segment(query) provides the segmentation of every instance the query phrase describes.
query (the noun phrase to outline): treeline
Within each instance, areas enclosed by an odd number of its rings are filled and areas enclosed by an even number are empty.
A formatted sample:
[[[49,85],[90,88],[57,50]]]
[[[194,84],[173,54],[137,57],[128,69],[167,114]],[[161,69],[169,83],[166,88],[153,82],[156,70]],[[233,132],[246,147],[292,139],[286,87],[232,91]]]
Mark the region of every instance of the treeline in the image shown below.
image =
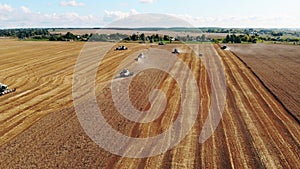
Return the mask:
[[[74,33],[68,32],[65,34],[51,34],[48,40],[53,41],[83,41],[88,39],[89,35],[87,34],[81,36],[77,35],[72,34]]]
[[[76,35],[70,32],[68,32],[64,35],[60,34],[52,34],[50,38],[48,39],[51,41],[93,41],[110,42],[122,41],[123,39],[128,37],[128,35],[118,33],[112,34],[103,34],[95,33],[80,35]]]
[[[97,41],[108,42],[113,41],[113,42],[117,41],[121,41],[129,37],[128,36],[128,35],[118,33],[112,34],[101,34],[95,33],[97,34],[90,34],[89,37],[86,38],[90,41]]]
[[[80,35],[76,35],[70,32],[68,32],[64,35],[60,34],[52,34],[49,40],[52,41],[93,41],[110,42],[116,42],[124,40],[126,38],[128,38],[128,35],[118,33],[110,34],[103,34],[95,33]]]
[[[16,37],[20,39],[31,38],[35,37],[44,38],[48,38],[50,37],[50,33],[49,33],[48,29],[41,29],[33,28],[31,29],[6,29],[0,30],[0,37]]]
[[[128,37],[128,35],[118,33],[114,34],[97,34],[99,33],[92,34],[76,35],[70,32],[68,32],[65,34],[57,33],[59,34],[54,34],[49,32],[49,29],[45,29],[34,28],[30,29],[6,29],[0,30],[0,37],[13,37],[21,39],[38,40],[60,41],[89,41],[87,40],[96,41],[103,41],[107,42],[112,41],[118,41],[123,40],[123,39]]]
[[[235,34],[231,35],[228,35],[224,38],[222,42],[225,43],[240,43],[244,42],[257,43],[258,39],[258,35],[253,35],[251,36],[246,34],[245,36],[244,34],[236,36]]]
[[[76,35],[70,32],[68,32],[65,34],[58,33],[56,34],[48,32],[55,29],[39,28],[31,28],[29,29],[0,29],[0,37],[13,37],[21,39],[38,40],[61,41],[100,41],[105,42],[132,41],[151,42],[149,43],[160,42],[168,42],[172,43],[172,41],[193,42],[207,42],[212,41],[218,43],[247,43],[268,42],[290,42],[296,44],[300,43],[300,35],[299,31],[295,30],[273,29],[240,29],[218,28],[176,28],[168,29],[175,31],[185,31],[188,35],[189,31],[198,34],[198,36],[189,36],[191,35],[173,37],[168,35],[160,35],[158,34],[146,35],[143,33],[135,33],[131,35],[122,34],[118,33],[112,34],[101,34],[97,33],[93,34]],[[223,38],[210,39],[205,36],[204,32],[213,33],[227,33],[227,37]],[[150,30],[154,28],[148,28]]]
[[[199,28],[199,30],[205,33],[218,33],[237,34],[251,34],[264,35],[268,35],[277,37],[284,36],[291,36],[300,37],[300,32],[299,30],[281,29],[265,29],[243,28]]]
[[[141,34],[131,34],[133,35],[126,37],[128,38],[122,39],[125,41],[141,41],[145,42],[146,41],[151,43],[158,42],[168,42],[172,43],[173,42],[171,41],[193,42],[205,42],[210,41],[204,34],[197,36],[189,36],[191,35],[183,36],[178,36],[174,37],[167,35],[161,35],[157,34],[147,35],[147,36],[143,33]]]
[[[252,35],[246,34],[235,35],[235,34],[230,35],[228,34],[225,38],[221,39],[214,39],[214,42],[231,43],[254,43],[267,41],[274,42],[294,42],[295,44],[299,42],[300,42],[300,38],[290,38],[276,37],[268,36],[264,37],[257,34]]]
[[[207,38],[205,34],[201,34],[203,35],[193,36],[188,35],[186,36],[177,36],[176,39],[177,40],[185,42],[209,42],[212,40],[209,38]]]
[[[149,41],[150,43],[162,41],[170,41],[174,40],[173,37],[171,37],[167,35],[158,35],[160,34],[147,35],[147,36],[143,33],[141,34],[133,34],[123,39],[125,41]]]

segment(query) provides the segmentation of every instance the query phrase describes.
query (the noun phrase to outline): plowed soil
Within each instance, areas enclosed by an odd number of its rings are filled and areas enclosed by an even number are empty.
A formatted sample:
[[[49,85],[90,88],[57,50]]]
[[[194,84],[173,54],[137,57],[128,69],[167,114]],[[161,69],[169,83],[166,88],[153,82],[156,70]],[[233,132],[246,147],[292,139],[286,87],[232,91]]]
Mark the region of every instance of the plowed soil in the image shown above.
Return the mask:
[[[230,45],[231,50],[241,58],[247,65],[263,82],[275,95],[283,104],[288,110],[299,122],[300,118],[300,92],[299,88],[300,74],[300,47],[291,45],[258,44],[250,45]]]
[[[232,52],[220,50],[219,46],[210,44],[194,45],[190,47],[201,52],[207,58],[207,62],[212,70],[219,69],[218,61],[224,66],[227,85],[227,98],[222,120],[213,134],[204,144],[199,143],[199,137],[208,113],[212,96],[211,89],[212,84],[202,60],[196,55],[192,53],[183,53],[178,55],[191,69],[198,83],[201,102],[195,125],[184,139],[175,147],[163,154],[153,157],[138,159],[127,158],[114,155],[101,148],[88,137],[82,128],[77,118],[72,101],[72,85],[74,66],[79,53],[84,44],[80,43],[60,42],[24,42],[7,40],[0,44],[1,81],[13,88],[17,88],[17,92],[0,97],[0,168],[165,168],[296,168],[300,166],[300,127],[298,122],[292,117],[246,65],[237,58]],[[162,89],[165,93],[168,100],[166,111],[157,119],[151,123],[141,124],[130,121],[121,116],[114,107],[111,97],[111,89],[109,83],[122,60],[140,50],[150,48],[150,45],[125,44],[130,48],[126,51],[110,51],[102,63],[105,66],[98,70],[96,81],[96,94],[99,106],[104,116],[114,129],[129,136],[142,138],[156,135],[167,129],[177,117],[180,101],[180,90],[174,79],[164,72],[157,70],[148,70],[134,77],[130,89],[130,98],[136,108],[140,110],[147,110],[149,106],[147,95],[155,88]],[[151,46],[155,48],[161,48],[170,52],[176,46],[169,45],[165,46]],[[132,57],[120,67],[129,67],[136,63]],[[175,64],[173,68],[186,77],[186,72],[180,72],[181,68]],[[109,44],[95,43],[95,46],[104,46]],[[130,150],[135,145],[129,144],[126,149]],[[84,80],[79,79],[80,83],[85,84]],[[192,119],[185,119],[184,123]],[[84,68],[88,72],[88,66]],[[171,138],[165,138],[167,142]]]

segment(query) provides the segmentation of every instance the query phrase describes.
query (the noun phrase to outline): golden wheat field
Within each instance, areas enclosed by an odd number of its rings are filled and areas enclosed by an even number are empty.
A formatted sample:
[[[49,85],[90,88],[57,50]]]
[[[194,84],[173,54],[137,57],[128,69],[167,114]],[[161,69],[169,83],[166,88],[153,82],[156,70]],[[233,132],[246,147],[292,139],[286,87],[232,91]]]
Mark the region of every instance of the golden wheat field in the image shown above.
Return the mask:
[[[218,45],[210,44],[202,44],[186,45],[180,49],[185,50],[193,49],[201,52],[206,59],[202,59],[193,52],[180,53],[178,57],[189,67],[197,83],[198,88],[188,88],[199,92],[200,102],[195,123],[189,132],[179,144],[166,152],[152,157],[142,158],[128,158],[115,155],[100,147],[89,138],[78,121],[73,103],[72,90],[73,75],[76,61],[85,43],[81,42],[36,42],[2,39],[0,43],[0,82],[18,90],[14,92],[0,97],[0,168],[296,168],[300,166],[300,129],[299,122],[289,114],[282,104],[253,73],[251,69],[229,50],[221,50]],[[119,51],[109,50],[97,71],[95,93],[99,107],[108,123],[117,131],[131,137],[140,138],[151,137],[159,134],[166,130],[173,124],[177,117],[181,102],[181,96],[179,87],[175,80],[165,72],[152,69],[147,70],[133,77],[129,89],[129,97],[134,107],[140,110],[148,110],[150,106],[148,96],[153,89],[160,89],[164,92],[167,99],[167,105],[164,112],[155,120],[149,123],[135,123],[121,116],[114,106],[111,94],[110,80],[123,68],[134,66],[136,62],[134,58],[137,52],[154,48],[171,52],[178,44],[161,46],[155,45],[129,43],[127,51]],[[226,100],[222,118],[216,129],[210,138],[203,143],[199,143],[199,136],[206,120],[209,115],[209,108],[216,93],[210,92],[214,89],[218,90],[220,86],[216,85],[207,71],[207,65],[212,70],[220,70],[220,63],[224,69],[226,84]],[[181,66],[175,64],[170,67],[184,78],[188,76]],[[108,46],[112,44],[93,42],[94,47]],[[130,151],[135,145],[129,143],[125,150]],[[89,66],[82,67],[82,71],[89,73]],[[180,123],[190,123],[191,119],[187,118]],[[84,79],[75,79],[84,86]],[[157,64],[161,61],[158,57],[167,57],[158,55]],[[165,137],[166,145],[170,138]],[[119,101],[127,99],[120,96]],[[90,56],[98,54],[92,51]],[[83,105],[89,100],[82,100]],[[129,58],[126,62],[122,62],[125,58]]]

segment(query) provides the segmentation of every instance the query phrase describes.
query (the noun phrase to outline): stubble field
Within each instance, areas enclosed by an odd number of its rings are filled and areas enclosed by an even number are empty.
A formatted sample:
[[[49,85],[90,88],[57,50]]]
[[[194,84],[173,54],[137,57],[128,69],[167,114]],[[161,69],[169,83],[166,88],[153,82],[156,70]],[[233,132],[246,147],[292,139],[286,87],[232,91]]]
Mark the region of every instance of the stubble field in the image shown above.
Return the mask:
[[[299,123],[295,120],[263,85],[250,69],[231,52],[220,50],[219,46],[210,44],[194,45],[189,46],[200,53],[207,59],[203,60],[193,53],[183,53],[178,55],[190,68],[197,82],[201,101],[197,118],[195,124],[189,133],[180,143],[170,150],[158,156],[139,159],[126,158],[111,154],[98,146],[86,135],[78,120],[73,106],[72,87],[73,74],[76,60],[84,43],[70,42],[27,42],[7,40],[0,43],[1,75],[1,82],[7,84],[13,88],[17,88],[17,92],[0,97],[0,168],[164,168],[297,168],[300,164],[300,136]],[[111,50],[102,62],[103,66],[98,71],[96,79],[96,96],[101,110],[108,123],[116,130],[128,136],[142,138],[157,135],[169,128],[177,117],[180,103],[180,90],[174,79],[164,72],[156,70],[148,70],[134,77],[129,89],[130,98],[136,108],[140,110],[145,110],[149,109],[148,94],[155,88],[165,91],[168,102],[166,109],[160,117],[151,123],[142,124],[132,122],[120,115],[114,107],[114,103],[111,98],[111,89],[109,84],[122,60],[129,57],[127,61],[122,63],[121,67],[130,67],[136,64],[133,57],[137,51],[151,48],[158,48],[171,52],[177,45],[158,46],[127,44],[130,49],[123,52]],[[203,62],[207,63],[212,70],[219,70],[219,61],[224,66],[227,86],[227,97],[222,119],[213,135],[203,144],[199,144],[199,136],[205,121],[208,116],[212,98],[211,87],[218,88],[211,81]],[[188,75],[175,63],[172,68],[183,76]],[[125,150],[131,150],[135,146],[129,143]],[[95,46],[106,46],[111,44],[94,43]],[[89,73],[89,67],[82,67],[84,72]],[[86,82],[82,79],[77,79],[83,86]],[[185,119],[182,123],[189,123],[190,119]],[[98,54],[91,51],[91,55]],[[119,100],[125,100],[121,96]],[[166,142],[171,138],[165,138]]]

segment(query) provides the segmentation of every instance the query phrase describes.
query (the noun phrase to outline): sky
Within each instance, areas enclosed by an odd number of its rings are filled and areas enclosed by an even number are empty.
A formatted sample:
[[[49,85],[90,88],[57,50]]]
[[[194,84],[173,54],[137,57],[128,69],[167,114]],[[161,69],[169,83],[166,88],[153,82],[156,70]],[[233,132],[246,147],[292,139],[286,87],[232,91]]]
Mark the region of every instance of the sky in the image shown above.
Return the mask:
[[[135,15],[152,13],[156,14],[165,14],[185,20],[195,27],[223,27],[246,28],[300,28],[300,21],[299,17],[300,11],[300,1],[296,0],[253,0],[249,1],[243,0],[220,0],[216,1],[208,0],[109,0],[45,0],[41,1],[33,0],[0,0],[0,28],[57,27],[104,27],[119,19],[123,19],[129,16]]]

